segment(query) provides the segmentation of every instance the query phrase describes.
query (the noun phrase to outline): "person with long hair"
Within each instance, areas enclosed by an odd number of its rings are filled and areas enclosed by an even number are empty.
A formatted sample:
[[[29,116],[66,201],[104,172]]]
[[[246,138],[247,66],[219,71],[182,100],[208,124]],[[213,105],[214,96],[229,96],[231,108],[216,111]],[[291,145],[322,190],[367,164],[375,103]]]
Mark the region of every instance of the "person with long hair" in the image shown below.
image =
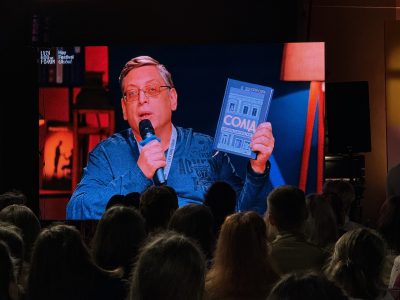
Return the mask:
[[[337,195],[341,200],[342,206],[342,210],[344,217],[344,222],[343,226],[339,229],[345,232],[353,229],[365,227],[363,225],[355,221],[350,217],[352,212],[352,208],[354,208],[356,197],[356,190],[354,186],[351,182],[344,180],[326,180],[323,185],[323,194],[328,194],[332,193]]]
[[[16,281],[19,286],[23,289],[24,288],[24,284],[23,280],[24,276],[23,260],[24,256],[24,244],[22,235],[22,231],[18,227],[13,224],[6,222],[0,221],[0,241],[3,241],[8,247],[13,263],[14,272]]]
[[[21,293],[22,292],[17,283],[17,280],[15,274],[14,267],[11,255],[9,249],[7,245],[4,241],[0,240],[0,295],[0,299],[5,300],[16,300],[20,299]]]
[[[28,263],[30,259],[32,247],[41,229],[41,225],[39,219],[31,209],[27,206],[23,204],[13,204],[6,207],[0,211],[0,221],[8,222],[16,226],[21,229],[24,243],[24,261]]]
[[[214,222],[214,218],[210,209],[210,208],[204,205],[193,204],[189,204],[177,209],[172,216],[168,225],[168,229],[173,230],[195,240],[199,245],[205,256],[208,264],[211,260],[213,255],[215,245]]]
[[[72,299],[76,300],[105,299],[123,300],[126,296],[127,290],[122,280],[120,271],[107,271],[99,267],[94,261],[78,230],[74,226],[59,224],[44,229],[39,235],[33,249],[26,294],[28,300],[68,300]]]
[[[233,214],[227,217],[221,228],[216,248],[213,264],[206,277],[206,288],[207,296],[211,299],[265,299],[273,285],[279,278],[272,268],[269,261],[266,226],[262,217],[254,212],[250,211]]]
[[[306,221],[305,232],[307,236],[309,241],[320,247],[326,251],[330,253],[333,251],[333,248],[338,238],[338,229],[336,217],[332,208],[325,196],[325,194],[313,194],[306,195],[306,201],[308,212],[308,217]]]
[[[183,235],[173,231],[163,231],[150,236],[140,253],[131,278],[131,287],[129,300],[202,300],[204,295],[205,265],[205,259],[203,254],[198,245],[188,238]]]
[[[104,269],[112,270],[122,266],[124,273],[124,278],[128,278],[133,264],[139,249],[146,236],[145,220],[135,208],[118,205],[110,208],[105,212],[97,225],[95,233],[92,242],[92,252],[96,263]]]
[[[383,281],[383,273],[387,248],[384,240],[376,230],[365,228],[360,228],[348,232],[341,236],[335,245],[333,254],[325,270],[326,277],[333,281],[351,298],[358,298],[367,300],[386,299],[392,299],[387,292],[387,287]]]

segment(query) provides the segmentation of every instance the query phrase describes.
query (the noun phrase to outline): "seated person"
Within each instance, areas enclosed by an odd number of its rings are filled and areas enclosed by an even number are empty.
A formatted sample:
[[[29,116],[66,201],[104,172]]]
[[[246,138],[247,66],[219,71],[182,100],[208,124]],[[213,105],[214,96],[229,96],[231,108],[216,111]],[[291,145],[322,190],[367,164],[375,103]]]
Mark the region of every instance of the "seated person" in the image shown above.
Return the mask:
[[[202,252],[196,243],[190,239],[173,231],[164,231],[149,237],[139,254],[136,264],[131,277],[131,287],[128,300],[145,299],[172,299],[176,300],[199,299],[204,299],[205,277],[206,266],[204,257]]]
[[[195,240],[197,242],[204,254],[208,265],[212,260],[216,241],[214,231],[214,218],[210,209],[210,208],[205,205],[192,204],[188,204],[176,210],[171,217],[168,226],[168,230],[173,230]]]
[[[350,214],[352,206],[356,198],[355,190],[353,186],[350,182],[343,180],[329,180],[324,182],[323,189],[323,194],[333,193],[340,197],[342,202],[344,217],[344,223],[341,229],[343,232],[349,231],[353,229],[365,227],[363,225],[356,222],[350,219]]]
[[[178,207],[178,200],[176,195],[171,189],[166,186],[150,186],[141,194],[140,201],[139,210],[141,214],[145,219],[146,229],[147,233],[150,234],[167,229],[171,217]]]
[[[237,198],[235,190],[227,183],[222,181],[217,181],[211,185],[205,195],[205,200],[203,204],[209,207],[214,217],[214,230],[215,236],[218,236],[221,227],[224,222],[226,217],[234,213],[236,205],[236,198]]]
[[[388,292],[388,287],[383,281],[383,276],[384,264],[386,256],[386,245],[384,240],[377,231],[367,228],[359,228],[347,232],[336,242],[333,254],[326,268],[325,273],[328,278],[336,283],[345,293],[350,299],[393,299]]]
[[[327,255],[321,248],[307,241],[303,231],[307,215],[306,201],[304,192],[296,187],[292,186],[281,186],[274,189],[267,197],[268,207],[266,219],[269,224],[276,227],[278,234],[271,244],[271,251],[270,256],[272,265],[277,273],[281,275],[296,271],[315,270],[319,270],[324,263]]]
[[[107,210],[112,207],[118,205],[130,207],[135,207],[133,208],[139,209],[140,199],[141,194],[137,192],[133,192],[128,194],[124,195],[117,194],[112,196],[107,203],[106,207],[106,211]]]

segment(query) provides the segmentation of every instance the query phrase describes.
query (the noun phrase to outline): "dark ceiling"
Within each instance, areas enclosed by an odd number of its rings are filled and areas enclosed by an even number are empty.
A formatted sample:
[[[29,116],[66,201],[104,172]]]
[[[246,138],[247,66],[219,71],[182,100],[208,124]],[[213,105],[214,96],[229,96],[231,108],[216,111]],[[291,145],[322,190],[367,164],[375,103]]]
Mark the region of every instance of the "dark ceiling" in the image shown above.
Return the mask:
[[[161,1],[157,0],[139,1],[125,1],[117,0],[111,1],[75,0],[29,1],[13,0],[6,4],[7,15],[2,28],[6,28],[7,33],[5,38],[10,41],[21,42],[28,45],[32,40],[32,31],[33,15],[36,19],[39,31],[37,38],[39,43],[62,44],[66,45],[89,44],[126,44],[139,42],[144,43],[193,43],[216,42],[272,42],[295,41],[306,38],[299,32],[298,24],[304,20],[306,8],[301,0],[272,1],[264,0],[222,1],[216,0],[186,1]],[[13,36],[17,32],[19,36]]]

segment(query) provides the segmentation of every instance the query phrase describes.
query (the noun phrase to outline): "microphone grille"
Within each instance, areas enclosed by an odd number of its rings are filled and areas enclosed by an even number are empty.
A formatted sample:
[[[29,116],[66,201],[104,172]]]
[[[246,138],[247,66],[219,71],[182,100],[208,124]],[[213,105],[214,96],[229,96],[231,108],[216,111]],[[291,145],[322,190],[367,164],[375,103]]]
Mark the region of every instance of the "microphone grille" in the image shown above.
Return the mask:
[[[140,134],[143,139],[145,139],[145,138],[148,133],[153,134],[155,134],[155,132],[150,120],[148,119],[143,119],[143,120],[139,122],[139,128]]]

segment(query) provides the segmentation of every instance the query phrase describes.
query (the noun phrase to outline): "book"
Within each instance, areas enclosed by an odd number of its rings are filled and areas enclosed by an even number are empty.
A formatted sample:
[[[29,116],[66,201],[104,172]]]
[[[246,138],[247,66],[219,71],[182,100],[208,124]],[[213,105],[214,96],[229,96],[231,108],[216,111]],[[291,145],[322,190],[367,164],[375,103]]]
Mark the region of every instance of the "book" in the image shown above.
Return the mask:
[[[214,150],[221,151],[253,159],[256,159],[256,153],[251,150],[249,145],[252,137],[256,129],[259,124],[266,121],[274,89],[270,87],[241,81],[228,78],[222,105],[214,138],[214,142],[213,146]]]

